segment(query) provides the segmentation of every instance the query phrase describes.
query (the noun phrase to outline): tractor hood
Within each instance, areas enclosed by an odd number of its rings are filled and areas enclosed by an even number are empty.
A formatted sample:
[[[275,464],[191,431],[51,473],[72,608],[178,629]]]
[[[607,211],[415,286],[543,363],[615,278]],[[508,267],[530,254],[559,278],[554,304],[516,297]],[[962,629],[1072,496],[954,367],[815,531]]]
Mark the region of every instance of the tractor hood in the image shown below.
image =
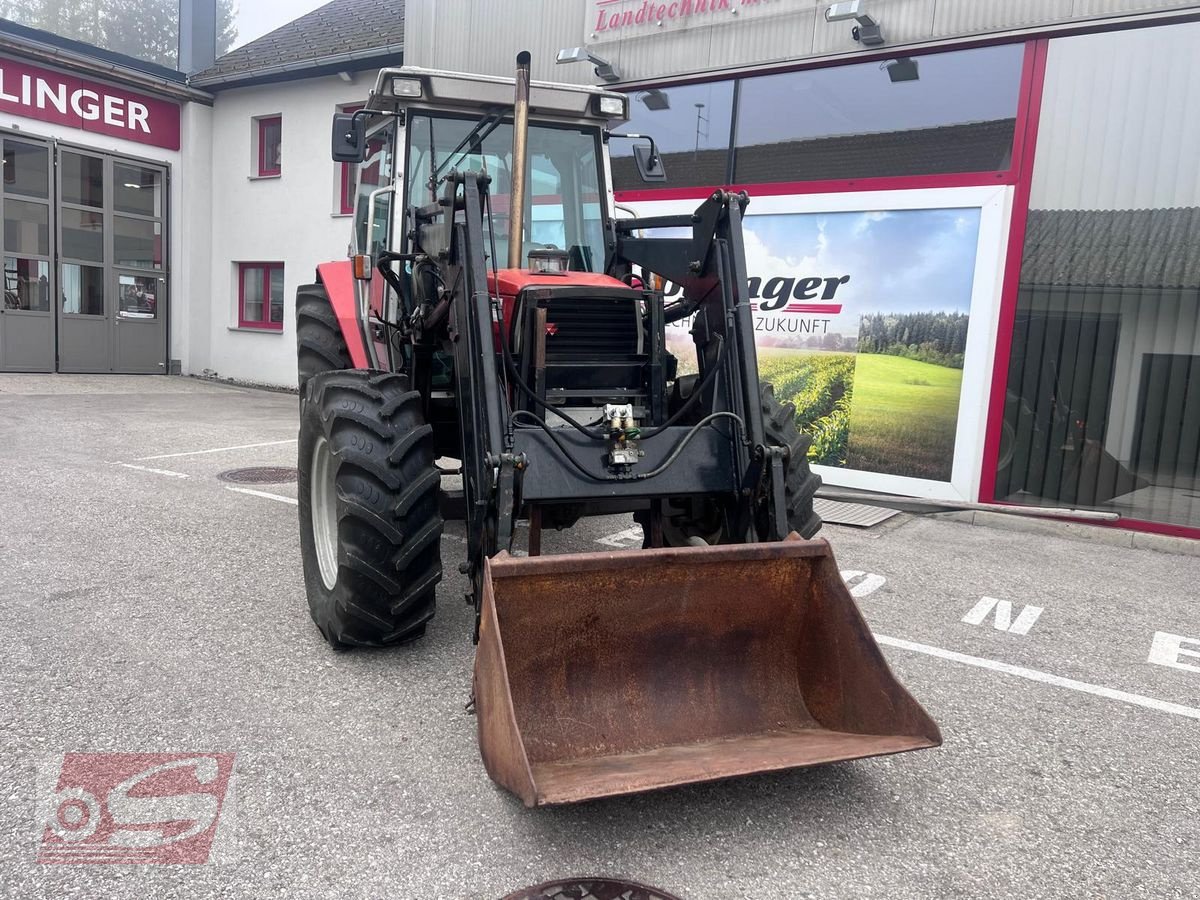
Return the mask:
[[[604,274],[585,272],[567,272],[562,274],[544,273],[534,273],[527,269],[501,269],[495,273],[488,271],[488,292],[505,296],[514,296],[526,287],[537,285],[564,287],[610,288],[629,288],[626,284],[615,278]]]

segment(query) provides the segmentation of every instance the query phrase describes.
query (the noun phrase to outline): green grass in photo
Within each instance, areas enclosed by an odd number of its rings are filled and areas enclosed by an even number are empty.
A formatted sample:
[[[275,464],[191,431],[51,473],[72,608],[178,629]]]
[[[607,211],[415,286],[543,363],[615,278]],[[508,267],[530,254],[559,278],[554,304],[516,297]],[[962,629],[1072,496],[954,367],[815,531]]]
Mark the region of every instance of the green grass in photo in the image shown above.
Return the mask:
[[[776,397],[782,402],[794,403],[797,428],[811,437],[808,456],[811,463],[832,466],[845,466],[846,461],[854,386],[855,355],[836,351],[801,350],[785,348],[759,348],[758,356],[760,378],[774,386]]]
[[[962,376],[962,370],[889,355],[859,354],[855,365],[853,402],[850,413],[847,468],[943,481],[950,480]]]

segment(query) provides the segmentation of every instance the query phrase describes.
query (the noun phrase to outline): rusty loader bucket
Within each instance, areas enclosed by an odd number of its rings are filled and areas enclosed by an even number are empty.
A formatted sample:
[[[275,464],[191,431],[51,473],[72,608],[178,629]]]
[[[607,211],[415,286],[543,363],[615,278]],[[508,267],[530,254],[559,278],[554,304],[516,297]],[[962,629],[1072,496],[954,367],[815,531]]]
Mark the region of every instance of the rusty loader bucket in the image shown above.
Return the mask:
[[[474,684],[481,753],[490,776],[530,805],[566,803],[749,774],[935,747],[942,742],[937,726],[894,677],[841,578],[827,542],[792,539],[778,543],[645,550],[514,559],[502,554],[489,561]]]

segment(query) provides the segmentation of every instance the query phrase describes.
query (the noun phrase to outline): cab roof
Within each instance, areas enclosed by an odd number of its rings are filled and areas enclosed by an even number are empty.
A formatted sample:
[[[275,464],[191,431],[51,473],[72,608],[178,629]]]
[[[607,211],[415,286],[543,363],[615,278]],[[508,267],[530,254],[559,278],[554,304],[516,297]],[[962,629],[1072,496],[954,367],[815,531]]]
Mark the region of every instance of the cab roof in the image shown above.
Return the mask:
[[[515,78],[443,71],[411,66],[382,68],[368,97],[366,108],[372,111],[392,113],[409,106],[423,106],[469,110],[480,112],[497,109],[512,109],[514,102]],[[533,81],[530,85],[530,115],[592,120],[598,124],[615,125],[628,119],[628,95],[589,86]],[[601,99],[608,100],[604,107],[615,108],[618,102],[621,113],[607,113],[601,110]]]

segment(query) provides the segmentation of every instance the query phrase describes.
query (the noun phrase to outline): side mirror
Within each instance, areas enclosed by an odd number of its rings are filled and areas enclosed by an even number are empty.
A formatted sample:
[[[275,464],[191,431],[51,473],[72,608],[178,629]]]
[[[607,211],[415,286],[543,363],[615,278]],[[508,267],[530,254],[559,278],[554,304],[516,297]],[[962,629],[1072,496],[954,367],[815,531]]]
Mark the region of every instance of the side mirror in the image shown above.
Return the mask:
[[[643,181],[648,183],[657,182],[665,182],[667,178],[664,164],[655,144],[651,138],[649,146],[641,145],[634,145],[633,150],[634,160],[640,176]]]
[[[366,141],[365,119],[354,114],[338,113],[333,116],[331,151],[333,161],[347,163],[360,163],[365,159]]]

